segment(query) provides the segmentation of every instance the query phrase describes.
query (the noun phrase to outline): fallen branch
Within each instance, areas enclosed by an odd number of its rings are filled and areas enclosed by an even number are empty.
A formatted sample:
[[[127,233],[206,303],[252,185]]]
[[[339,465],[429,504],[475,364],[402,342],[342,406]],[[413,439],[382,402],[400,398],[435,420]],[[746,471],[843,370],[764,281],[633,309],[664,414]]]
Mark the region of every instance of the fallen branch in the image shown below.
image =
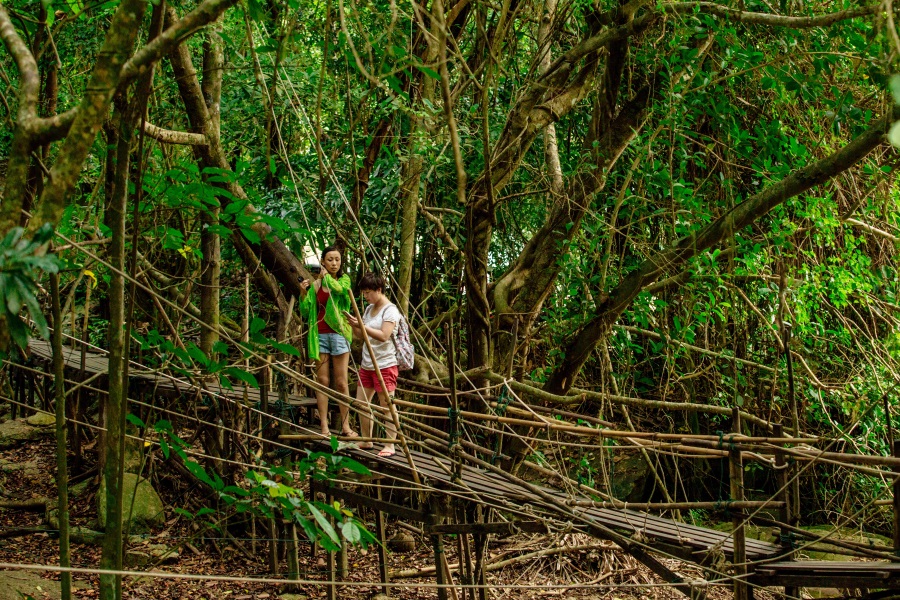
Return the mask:
[[[0,509],[15,510],[30,512],[41,512],[46,510],[51,501],[46,498],[35,498],[37,499],[23,500],[4,500],[0,501]]]
[[[496,562],[484,564],[484,572],[491,572],[499,570],[516,563],[546,556],[595,550],[607,550],[615,548],[610,544],[595,543],[586,545],[567,547],[561,547],[539,550]],[[389,573],[390,579],[424,577],[435,574],[435,565],[416,569],[408,569]],[[451,571],[459,571],[461,565],[457,562],[449,565]],[[510,552],[505,552],[502,557]]]

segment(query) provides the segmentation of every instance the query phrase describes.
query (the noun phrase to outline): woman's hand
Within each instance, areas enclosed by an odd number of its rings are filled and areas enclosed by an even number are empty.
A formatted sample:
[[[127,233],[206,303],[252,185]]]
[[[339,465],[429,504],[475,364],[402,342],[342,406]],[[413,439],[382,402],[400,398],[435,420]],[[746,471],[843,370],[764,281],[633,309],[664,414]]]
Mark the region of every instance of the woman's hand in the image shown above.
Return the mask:
[[[354,316],[347,314],[346,313],[346,317],[348,322],[354,329],[358,329],[360,328],[360,324],[358,319]]]
[[[300,284],[301,288],[305,291],[309,289],[311,284],[310,280],[308,279],[303,279]]]

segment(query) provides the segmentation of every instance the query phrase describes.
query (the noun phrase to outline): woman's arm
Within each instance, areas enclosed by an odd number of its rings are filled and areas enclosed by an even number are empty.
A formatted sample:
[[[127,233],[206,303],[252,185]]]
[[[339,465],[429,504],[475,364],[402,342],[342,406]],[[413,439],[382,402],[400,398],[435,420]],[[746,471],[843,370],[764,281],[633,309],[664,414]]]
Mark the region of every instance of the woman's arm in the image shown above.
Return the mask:
[[[396,324],[393,322],[387,321],[383,321],[382,326],[380,330],[370,326],[366,326],[366,331],[369,337],[380,342],[385,342],[390,339],[391,336]]]
[[[391,336],[396,325],[396,323],[389,321],[383,321],[381,329],[377,329],[373,327],[366,325],[365,330],[369,338],[379,342],[386,342]],[[361,329],[359,320],[352,316],[348,316],[347,319],[353,329],[358,331]]]

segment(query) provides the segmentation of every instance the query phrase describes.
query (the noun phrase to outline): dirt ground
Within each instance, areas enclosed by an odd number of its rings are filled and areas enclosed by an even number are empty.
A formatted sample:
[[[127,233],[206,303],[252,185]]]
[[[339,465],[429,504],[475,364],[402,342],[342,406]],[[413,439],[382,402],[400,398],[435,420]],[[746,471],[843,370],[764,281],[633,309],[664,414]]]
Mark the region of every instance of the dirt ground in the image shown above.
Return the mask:
[[[495,600],[537,598],[655,599],[684,598],[680,593],[666,586],[638,562],[607,542],[599,541],[580,534],[522,535],[490,541],[487,563],[510,559],[561,545],[581,548],[567,553],[520,560],[488,574],[488,598]],[[189,522],[168,508],[166,524],[161,530],[130,540],[127,549],[144,565],[125,568],[174,574],[194,574],[244,578],[269,578],[267,545],[247,539],[229,539],[219,533],[199,538]],[[141,576],[123,578],[124,597],[129,599],[240,600],[285,598],[295,600],[327,597],[326,575],[322,566],[324,554],[312,557],[309,544],[300,545],[300,578],[306,581],[293,589],[272,583],[237,581],[230,582]],[[54,440],[47,438],[0,451],[0,490],[8,499],[55,497]],[[8,538],[1,537],[13,528],[45,525],[44,515],[3,510],[0,514],[0,563],[36,565],[58,565],[58,540],[53,531]],[[16,600],[29,596],[39,600],[59,598],[58,574],[8,570],[0,572],[0,600]],[[381,591],[379,587],[366,582],[380,581],[376,551],[351,548],[348,554],[349,571],[345,580],[365,585],[340,585],[336,593],[341,600],[369,599]],[[425,539],[417,538],[414,551],[389,553],[389,571],[398,571],[433,566],[433,553]],[[437,598],[436,590],[425,585],[435,583],[432,576],[399,579],[389,593],[395,599]],[[95,526],[96,486],[90,485],[72,501],[72,526]],[[73,567],[98,568],[100,556],[99,545],[72,543]],[[98,598],[98,577],[91,574],[75,574],[75,598]],[[676,561],[666,561],[671,568],[690,578],[700,578],[703,574]],[[457,542],[449,536],[445,542],[448,563],[457,563]],[[178,556],[160,560],[152,555],[162,546],[177,550]],[[712,588],[708,596],[713,600],[732,597],[730,588]],[[763,591],[756,594],[757,599],[767,600],[772,596]],[[392,523],[387,536],[398,530]],[[282,578],[286,563],[280,565]]]

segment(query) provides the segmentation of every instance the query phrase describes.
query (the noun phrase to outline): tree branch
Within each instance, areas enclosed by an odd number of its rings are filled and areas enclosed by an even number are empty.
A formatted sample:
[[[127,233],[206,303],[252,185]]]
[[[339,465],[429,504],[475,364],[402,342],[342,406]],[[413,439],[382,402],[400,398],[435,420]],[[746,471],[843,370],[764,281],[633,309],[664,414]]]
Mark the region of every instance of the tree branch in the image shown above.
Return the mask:
[[[825,27],[844,20],[848,20],[864,16],[874,15],[880,8],[881,4],[853,8],[833,13],[804,17],[788,16],[765,13],[750,12],[710,2],[679,2],[662,5],[663,12],[681,14],[698,12],[718,16],[728,20],[746,23],[798,29],[821,27]]]
[[[132,51],[147,3],[142,0],[122,0],[111,21],[84,96],[77,109],[74,120],[38,203],[36,216],[31,220],[30,229],[34,230],[46,223],[55,224],[59,222],[65,206],[67,196],[78,179],[85,160],[103,123],[107,117],[110,104],[119,84],[122,68]]]
[[[894,109],[865,132],[838,151],[795,172],[736,206],[711,224],[644,261],[640,266],[625,277],[609,294],[608,298],[598,309],[598,314],[573,336],[565,349],[564,357],[550,378],[545,389],[552,392],[561,392],[571,388],[578,373],[599,341],[605,337],[616,320],[631,304],[638,294],[665,272],[677,269],[687,261],[716,244],[732,232],[742,229],[788,199],[825,182],[850,168],[884,142],[884,134],[895,120],[900,117],[900,110]]]
[[[160,142],[170,144],[180,145],[203,146],[208,144],[206,137],[202,134],[178,131],[161,128],[149,122],[144,122],[144,133],[148,136]]]
[[[31,162],[31,153],[35,146],[28,125],[37,119],[37,107],[40,85],[40,77],[37,64],[30,50],[18,34],[5,8],[0,4],[0,37],[9,52],[15,59],[19,74],[18,106],[16,123],[3,192],[3,201],[0,205],[0,235],[4,234],[10,229],[18,225],[27,187],[28,172]]]
[[[236,0],[207,0],[180,19],[171,22],[167,28],[160,35],[137,51],[122,67],[117,92],[123,91],[132,81],[200,29],[213,21],[226,10],[238,2]],[[60,140],[66,136],[75,118],[76,108],[57,115],[36,121],[33,128],[34,141],[40,145]]]

